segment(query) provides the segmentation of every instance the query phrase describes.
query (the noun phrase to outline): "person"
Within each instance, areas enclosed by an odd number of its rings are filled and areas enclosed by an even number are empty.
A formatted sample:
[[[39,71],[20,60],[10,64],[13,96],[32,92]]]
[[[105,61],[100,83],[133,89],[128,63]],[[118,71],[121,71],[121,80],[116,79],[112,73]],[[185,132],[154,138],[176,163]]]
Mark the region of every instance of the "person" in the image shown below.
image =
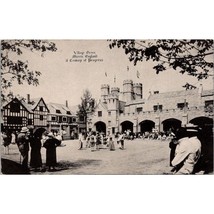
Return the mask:
[[[11,144],[16,144],[16,136],[14,130],[11,134]]]
[[[30,129],[30,131],[29,140],[31,149],[30,162],[30,166],[34,169],[35,173],[37,171],[42,171],[42,165],[41,150],[41,146],[42,132],[40,135],[35,133],[33,133],[33,129]]]
[[[29,170],[28,165],[29,142],[29,129],[26,127],[22,127],[21,131],[20,132],[17,137],[17,145],[22,157],[23,157],[22,163],[22,167],[26,170],[28,171]]]
[[[96,150],[99,150],[101,145],[101,137],[99,132],[97,132],[96,139]]]
[[[112,136],[110,136],[109,139],[109,150],[111,151],[115,151],[115,147],[114,142]]]
[[[89,132],[87,132],[86,143],[86,148],[90,148],[90,139],[91,133]]]
[[[201,143],[197,136],[197,130],[192,129],[188,129],[184,128],[180,133],[180,136],[178,136],[178,142],[175,153],[176,153],[174,158],[171,162],[174,170],[174,174],[192,174],[194,169],[194,167],[198,161],[200,157],[201,151]]]
[[[125,136],[124,133],[121,133],[119,136],[118,141],[120,142],[121,146],[119,148],[122,150],[124,150],[124,140]]]
[[[48,138],[44,143],[43,145],[46,149],[46,166],[48,167],[48,171],[55,171],[55,169],[57,162],[56,147],[60,145],[60,141],[55,138],[52,132],[51,132],[47,134]]]
[[[81,132],[79,136],[79,146],[78,150],[82,150],[83,149],[84,137],[84,132]]]
[[[90,137],[90,142],[91,152],[95,151],[96,148],[95,147],[96,140],[95,135],[97,133],[93,132],[92,133]]]
[[[1,134],[3,141],[2,139],[2,143],[4,147],[4,154],[8,154],[9,156],[9,146],[11,142],[11,135],[8,130],[7,132],[6,130],[6,133],[2,132],[2,136]]]

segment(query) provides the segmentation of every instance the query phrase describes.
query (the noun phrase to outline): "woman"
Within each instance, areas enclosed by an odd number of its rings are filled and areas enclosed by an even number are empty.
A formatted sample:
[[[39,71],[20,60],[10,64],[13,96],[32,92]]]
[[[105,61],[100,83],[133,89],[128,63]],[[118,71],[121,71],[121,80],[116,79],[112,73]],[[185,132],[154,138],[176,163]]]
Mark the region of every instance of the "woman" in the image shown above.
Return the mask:
[[[54,171],[55,169],[55,167],[57,163],[56,151],[56,147],[60,145],[60,141],[55,138],[52,132],[51,131],[48,135],[48,139],[45,142],[43,146],[46,148],[46,166],[48,167],[48,171]]]
[[[41,135],[37,134],[33,134],[32,131],[29,137],[30,144],[31,148],[31,153],[30,166],[34,169],[35,173],[37,171],[42,171],[42,166],[41,149],[41,143],[42,135],[40,134]]]

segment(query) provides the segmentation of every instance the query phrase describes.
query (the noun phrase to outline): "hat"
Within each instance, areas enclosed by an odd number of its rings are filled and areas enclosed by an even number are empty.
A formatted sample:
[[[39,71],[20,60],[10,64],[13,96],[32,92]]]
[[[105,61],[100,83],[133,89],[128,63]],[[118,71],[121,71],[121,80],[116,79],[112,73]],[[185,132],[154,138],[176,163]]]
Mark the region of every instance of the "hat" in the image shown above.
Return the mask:
[[[49,137],[54,137],[53,133],[52,132],[48,133],[47,137],[48,136]]]
[[[21,131],[19,132],[24,133],[25,133],[29,131],[30,130],[26,127],[22,127]]]

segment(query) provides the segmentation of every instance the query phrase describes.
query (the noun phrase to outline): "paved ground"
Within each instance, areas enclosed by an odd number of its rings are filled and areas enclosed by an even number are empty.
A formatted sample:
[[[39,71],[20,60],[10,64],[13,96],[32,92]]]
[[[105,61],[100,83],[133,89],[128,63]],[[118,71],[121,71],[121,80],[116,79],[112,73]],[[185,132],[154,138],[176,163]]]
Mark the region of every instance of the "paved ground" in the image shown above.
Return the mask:
[[[72,140],[62,142],[67,146],[57,148],[57,160],[58,162],[57,171],[53,172],[47,172],[47,171],[43,173],[30,171],[31,174],[64,174],[62,175],[81,174],[94,175],[99,174],[99,175],[103,174],[107,175],[111,174],[120,175],[126,175],[130,174],[132,175],[139,174],[137,175],[146,174],[163,174],[170,171],[169,162],[169,152],[168,141],[148,140],[142,140],[138,139],[133,141],[125,141],[125,150],[120,150],[116,143],[116,151],[109,151],[109,149],[100,149],[100,151],[91,152],[91,150],[89,149],[78,150],[78,140]],[[3,149],[2,152],[2,158],[14,161],[19,164],[20,158],[19,152],[16,145],[10,145],[10,155],[3,155]],[[42,148],[42,155],[43,163],[45,163],[45,148]]]

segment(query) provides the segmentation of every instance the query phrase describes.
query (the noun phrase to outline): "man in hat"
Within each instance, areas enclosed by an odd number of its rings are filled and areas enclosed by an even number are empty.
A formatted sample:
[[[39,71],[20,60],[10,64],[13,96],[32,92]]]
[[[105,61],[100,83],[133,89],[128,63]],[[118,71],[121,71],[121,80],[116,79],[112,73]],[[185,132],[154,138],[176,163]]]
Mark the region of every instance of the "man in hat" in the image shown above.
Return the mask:
[[[22,128],[19,134],[18,135],[17,140],[17,144],[20,152],[23,158],[22,163],[23,168],[26,170],[28,170],[28,160],[29,144],[29,129],[26,127],[22,127]]]
[[[201,151],[201,143],[199,139],[197,138],[198,132],[197,127],[188,125],[180,130],[181,131],[177,133],[177,141],[176,154],[174,158],[171,163],[175,168],[175,174],[192,174],[194,169],[195,164],[197,163],[200,157]]]

